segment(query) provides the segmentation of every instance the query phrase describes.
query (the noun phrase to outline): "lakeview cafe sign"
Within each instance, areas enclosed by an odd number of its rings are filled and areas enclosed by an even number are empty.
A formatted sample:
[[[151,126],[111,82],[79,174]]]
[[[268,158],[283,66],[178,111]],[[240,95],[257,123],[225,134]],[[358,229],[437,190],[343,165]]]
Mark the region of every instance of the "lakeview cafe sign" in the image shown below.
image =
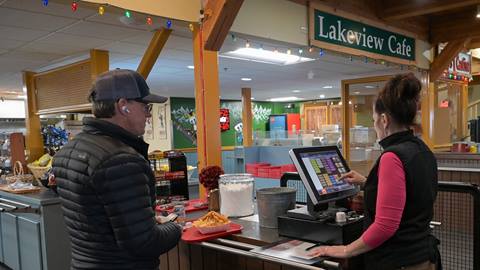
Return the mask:
[[[311,44],[324,48],[335,50],[352,54],[368,56],[374,58],[382,58],[389,60],[402,59],[398,62],[415,61],[415,39],[402,35],[349,19],[335,15],[313,8],[311,15],[310,30],[313,26],[314,31],[310,33]],[[352,48],[344,50],[342,47]],[[339,45],[340,47],[330,45]]]

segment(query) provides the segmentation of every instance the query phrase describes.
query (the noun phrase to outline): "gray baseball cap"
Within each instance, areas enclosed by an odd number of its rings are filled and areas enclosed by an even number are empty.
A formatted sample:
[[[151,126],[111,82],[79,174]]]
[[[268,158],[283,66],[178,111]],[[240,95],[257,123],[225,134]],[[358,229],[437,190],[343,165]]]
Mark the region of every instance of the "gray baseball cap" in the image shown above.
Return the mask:
[[[90,93],[91,100],[96,101],[117,100],[121,98],[130,99],[139,99],[147,103],[163,103],[167,101],[167,97],[151,94],[148,86],[144,78],[136,71],[124,69],[117,69],[108,71],[101,74],[97,77]]]

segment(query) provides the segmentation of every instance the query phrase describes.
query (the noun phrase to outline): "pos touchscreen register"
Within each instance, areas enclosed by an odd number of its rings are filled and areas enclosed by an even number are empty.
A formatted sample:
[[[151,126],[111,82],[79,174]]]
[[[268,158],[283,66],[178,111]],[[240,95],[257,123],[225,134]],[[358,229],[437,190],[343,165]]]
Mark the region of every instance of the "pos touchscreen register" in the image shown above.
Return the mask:
[[[319,205],[355,195],[359,191],[358,187],[343,180],[339,179],[341,175],[350,171],[346,162],[342,156],[339,150],[336,146],[323,146],[319,147],[297,148],[289,150],[290,156],[296,168],[305,187],[309,197],[313,205]]]

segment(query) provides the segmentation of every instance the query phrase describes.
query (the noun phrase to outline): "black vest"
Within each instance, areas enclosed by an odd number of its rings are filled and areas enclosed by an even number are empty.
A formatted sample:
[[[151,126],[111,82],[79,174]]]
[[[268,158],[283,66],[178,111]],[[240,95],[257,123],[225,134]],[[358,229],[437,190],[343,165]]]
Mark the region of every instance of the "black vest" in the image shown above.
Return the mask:
[[[398,156],[404,166],[406,181],[406,201],[399,227],[393,236],[378,247],[365,254],[366,264],[366,269],[373,270],[377,269],[382,270],[397,269],[403,266],[414,265],[429,260],[436,263],[438,254],[436,247],[437,240],[431,235],[429,224],[433,215],[433,206],[437,192],[437,164],[434,155],[422,141],[414,136],[412,131],[406,131],[393,134],[383,139],[380,143],[384,150],[382,154],[388,152],[393,152]],[[365,184],[365,228],[369,227],[375,220],[375,216],[378,187],[378,169],[381,156],[379,157],[371,171]],[[388,181],[388,178],[382,180]]]

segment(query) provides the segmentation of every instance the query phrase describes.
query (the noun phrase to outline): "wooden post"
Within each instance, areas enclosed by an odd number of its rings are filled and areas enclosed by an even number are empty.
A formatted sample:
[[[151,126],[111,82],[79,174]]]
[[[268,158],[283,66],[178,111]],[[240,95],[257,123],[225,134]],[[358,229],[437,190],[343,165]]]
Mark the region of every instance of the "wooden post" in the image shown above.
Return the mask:
[[[350,130],[349,130],[351,118],[350,120],[350,112],[349,99],[350,101],[349,92],[349,85],[346,81],[342,81],[342,90],[341,94],[342,108],[342,121],[343,125],[342,130],[342,143],[343,153],[345,160],[349,161],[350,149],[349,144],[350,146]]]
[[[430,116],[428,117],[429,123],[427,124],[428,130],[428,137],[429,137],[431,141],[431,145],[429,145],[429,146],[433,152],[434,148],[434,147],[436,143],[435,132],[434,133],[435,127],[435,108],[436,104],[435,100],[436,98],[435,89],[435,85],[433,82],[429,81],[428,86],[428,109],[426,112]]]
[[[25,144],[24,137],[22,133],[14,133],[10,134],[10,139],[11,161],[11,165],[12,171],[14,167],[16,162],[19,161],[22,165],[24,170],[26,170],[25,157]]]
[[[197,141],[198,167],[199,171],[207,166],[212,165],[222,166],[221,153],[220,121],[219,123],[220,111],[219,86],[218,73],[218,57],[217,52],[211,51],[207,51],[203,49],[202,31],[196,23],[193,27],[193,49],[194,59],[195,93],[197,132]],[[199,189],[200,198],[205,198],[206,196],[204,187],[200,184]]]
[[[26,148],[28,157],[26,162],[30,163],[42,156],[44,153],[44,149],[43,138],[41,134],[41,128],[39,115],[36,115],[37,111],[35,85],[34,78],[35,72],[23,71],[23,92],[27,95],[25,110],[26,108]]]
[[[434,144],[433,139],[433,114],[434,116],[433,84],[430,83],[429,78],[429,74],[427,73],[421,77],[422,88],[421,95],[421,118],[422,138],[424,142],[428,145],[430,149],[433,149]]]
[[[243,147],[247,147],[252,145],[252,111],[251,92],[251,88],[242,88],[242,113],[243,135]]]
[[[141,74],[146,80],[147,78],[165,44],[169,37],[172,31],[171,29],[162,28],[161,30],[157,30],[152,38],[152,39],[144,54],[144,55],[136,71]]]
[[[90,62],[91,70],[91,79],[93,83],[96,79],[96,77],[100,74],[109,70],[109,53],[108,51],[93,49],[91,51],[90,49],[90,54],[91,64]]]

